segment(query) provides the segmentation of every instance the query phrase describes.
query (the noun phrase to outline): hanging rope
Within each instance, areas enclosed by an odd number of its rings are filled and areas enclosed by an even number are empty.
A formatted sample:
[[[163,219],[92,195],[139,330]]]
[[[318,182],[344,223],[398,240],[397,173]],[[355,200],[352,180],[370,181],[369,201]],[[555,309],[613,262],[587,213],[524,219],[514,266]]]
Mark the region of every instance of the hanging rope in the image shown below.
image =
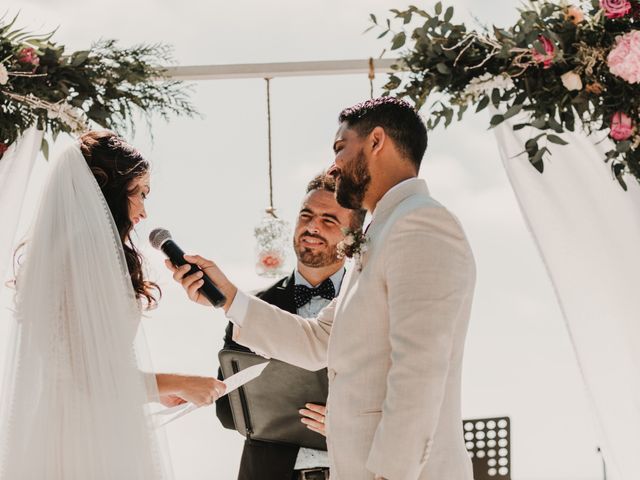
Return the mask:
[[[265,77],[267,96],[267,110],[268,132],[268,165],[269,187],[269,206],[266,210],[266,212],[276,218],[275,209],[273,202],[273,184],[272,161],[272,139],[271,122],[270,87],[270,77]]]
[[[374,88],[373,81],[375,78],[375,72],[374,61],[372,57],[370,57],[369,60],[369,72],[368,76],[370,84],[370,98],[373,99],[374,97]]]

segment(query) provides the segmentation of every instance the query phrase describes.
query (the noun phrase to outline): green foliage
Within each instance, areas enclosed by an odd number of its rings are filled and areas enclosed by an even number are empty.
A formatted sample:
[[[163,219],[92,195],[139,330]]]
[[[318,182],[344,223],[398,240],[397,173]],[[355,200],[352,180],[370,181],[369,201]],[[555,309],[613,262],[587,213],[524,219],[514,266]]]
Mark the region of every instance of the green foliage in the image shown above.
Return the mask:
[[[542,173],[548,144],[566,145],[561,133],[575,131],[576,123],[588,133],[600,131],[609,134],[613,115],[620,112],[629,116],[637,126],[640,116],[640,84],[628,82],[610,72],[606,57],[615,45],[617,36],[638,29],[640,24],[640,1],[631,0],[633,10],[623,18],[606,18],[598,0],[587,0],[574,7],[545,0],[530,0],[519,8],[520,17],[511,27],[471,30],[464,24],[454,22],[454,7],[445,8],[441,2],[436,3],[431,13],[413,6],[403,10],[391,9],[392,16],[384,22],[376,18],[373,26],[383,36],[391,34],[391,48],[400,52],[401,60],[385,86],[385,95],[404,97],[426,111],[425,119],[428,129],[450,124],[454,118],[460,120],[468,110],[479,112],[491,105],[502,113],[491,116],[489,127],[494,127],[513,116],[520,119],[513,129],[533,128],[534,135],[526,144],[525,152],[532,166]],[[640,182],[640,134],[636,126],[631,138],[616,142],[616,148],[606,153],[605,161],[610,162],[612,173],[624,188],[623,174],[633,174]],[[566,73],[579,77],[580,85],[569,88],[562,80]]]
[[[181,82],[166,78],[164,66],[172,62],[170,49],[165,45],[140,45],[127,48],[120,47],[115,40],[98,41],[87,50],[66,53],[65,47],[51,42],[54,32],[38,36],[15,28],[16,17],[7,23],[3,16],[0,20],[0,143],[7,145],[15,141],[22,132],[34,124],[55,136],[62,132],[77,133],[92,123],[120,133],[132,133],[135,128],[135,120],[140,113],[148,123],[153,115],[159,115],[166,120],[173,115],[193,116],[197,113],[189,99],[189,89]],[[2,85],[2,68],[8,73],[8,81]],[[43,141],[42,151],[48,155],[48,145]]]

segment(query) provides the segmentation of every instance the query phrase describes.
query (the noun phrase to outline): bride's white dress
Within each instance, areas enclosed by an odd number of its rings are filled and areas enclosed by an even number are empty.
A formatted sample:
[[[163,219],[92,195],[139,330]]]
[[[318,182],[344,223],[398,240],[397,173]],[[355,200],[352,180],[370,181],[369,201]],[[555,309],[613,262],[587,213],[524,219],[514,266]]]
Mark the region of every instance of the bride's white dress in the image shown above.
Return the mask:
[[[163,480],[172,477],[170,463],[147,412],[148,400],[158,398],[154,377],[140,373],[149,367],[139,330],[140,310],[133,291],[117,229],[102,193],[78,146],[74,143],[55,160],[24,250],[24,258],[16,279],[15,322],[0,406],[0,480]]]

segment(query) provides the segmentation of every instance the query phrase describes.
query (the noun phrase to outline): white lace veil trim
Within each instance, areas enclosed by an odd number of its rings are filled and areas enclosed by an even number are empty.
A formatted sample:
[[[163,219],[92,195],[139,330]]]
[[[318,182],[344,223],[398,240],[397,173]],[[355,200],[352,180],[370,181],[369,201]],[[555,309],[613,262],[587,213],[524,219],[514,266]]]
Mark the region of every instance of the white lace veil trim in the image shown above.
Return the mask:
[[[131,282],[117,228],[103,195],[77,144],[73,143],[55,160],[42,195],[41,203],[27,239],[24,258],[16,279],[15,320],[0,407],[0,417],[4,422],[0,439],[0,478],[4,480],[157,480],[170,478],[172,474],[162,439],[158,439],[147,413],[147,402],[157,396],[154,378],[141,372],[151,371],[142,334],[139,330],[140,310]]]

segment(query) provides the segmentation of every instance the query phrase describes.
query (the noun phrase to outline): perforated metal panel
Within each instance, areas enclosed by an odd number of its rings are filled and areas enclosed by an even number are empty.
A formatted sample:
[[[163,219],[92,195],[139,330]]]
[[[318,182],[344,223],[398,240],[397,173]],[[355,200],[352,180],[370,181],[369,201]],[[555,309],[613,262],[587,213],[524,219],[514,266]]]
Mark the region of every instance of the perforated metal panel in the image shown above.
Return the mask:
[[[463,428],[466,448],[472,460],[474,475],[474,480],[511,480],[511,464],[510,447],[511,443],[510,432],[510,417],[498,417],[496,418],[474,419],[463,420]]]

